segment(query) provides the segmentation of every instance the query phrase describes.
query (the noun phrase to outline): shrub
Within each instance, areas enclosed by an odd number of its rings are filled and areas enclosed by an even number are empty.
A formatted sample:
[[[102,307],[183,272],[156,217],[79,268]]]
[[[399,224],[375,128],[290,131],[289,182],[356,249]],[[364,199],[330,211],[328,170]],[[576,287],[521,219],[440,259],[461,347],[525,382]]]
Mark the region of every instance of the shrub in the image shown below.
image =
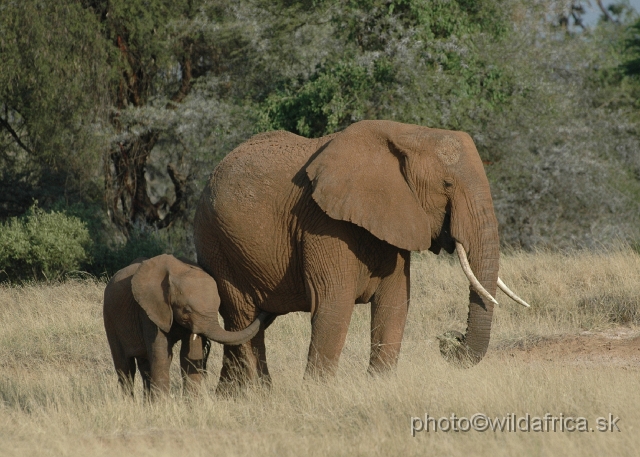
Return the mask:
[[[88,260],[87,249],[90,248],[91,240],[85,223],[76,217],[55,211],[47,212],[38,207],[36,202],[27,212],[24,216],[11,218],[5,223],[0,225],[0,269],[3,273],[0,280],[51,279],[57,279],[66,273],[77,269]]]
[[[167,251],[167,247],[155,232],[150,232],[142,230],[137,230],[132,233],[131,237],[123,243],[94,244],[91,262],[86,268],[87,271],[97,276],[104,275],[111,276],[120,269],[128,265],[135,259],[141,257],[150,258],[163,253]]]

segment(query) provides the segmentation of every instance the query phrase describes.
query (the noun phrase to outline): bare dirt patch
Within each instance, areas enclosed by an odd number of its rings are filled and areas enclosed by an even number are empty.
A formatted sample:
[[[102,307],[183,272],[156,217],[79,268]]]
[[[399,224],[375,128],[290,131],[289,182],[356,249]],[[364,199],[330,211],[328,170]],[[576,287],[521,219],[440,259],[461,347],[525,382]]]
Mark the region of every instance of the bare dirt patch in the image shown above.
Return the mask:
[[[640,329],[625,327],[619,327],[599,332],[588,331],[575,335],[563,335],[548,337],[529,338],[507,346],[498,347],[489,357],[506,358],[513,358],[527,362],[558,362],[570,364],[582,364],[600,366],[631,367],[640,368]]]

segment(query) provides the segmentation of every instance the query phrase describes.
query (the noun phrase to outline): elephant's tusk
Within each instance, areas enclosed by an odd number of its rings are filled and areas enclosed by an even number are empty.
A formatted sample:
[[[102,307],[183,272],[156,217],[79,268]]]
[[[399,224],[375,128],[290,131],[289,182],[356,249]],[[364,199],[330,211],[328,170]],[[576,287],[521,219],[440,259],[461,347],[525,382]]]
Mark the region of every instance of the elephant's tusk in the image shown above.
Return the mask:
[[[518,303],[528,308],[531,306],[528,303],[523,300],[507,287],[505,283],[498,277],[497,285],[503,292],[513,300]]]
[[[456,251],[458,255],[460,262],[461,266],[471,285],[476,291],[480,296],[496,305],[499,303],[491,295],[481,284],[475,276],[470,267],[466,253],[462,244],[456,241]]]
[[[197,334],[193,334],[192,342],[193,341],[195,341],[197,337]]]

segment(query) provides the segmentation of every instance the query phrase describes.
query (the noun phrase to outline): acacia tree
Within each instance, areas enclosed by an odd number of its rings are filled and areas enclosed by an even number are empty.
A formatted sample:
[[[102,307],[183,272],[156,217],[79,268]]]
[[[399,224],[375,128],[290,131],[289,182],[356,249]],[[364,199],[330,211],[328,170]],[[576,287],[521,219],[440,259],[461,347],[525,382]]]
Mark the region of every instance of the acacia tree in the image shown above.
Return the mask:
[[[128,235],[135,225],[151,225],[161,229],[188,217],[187,207],[204,170],[210,170],[213,158],[230,149],[215,144],[227,144],[227,139],[237,136],[232,145],[246,138],[252,129],[235,114],[246,111],[242,106],[248,95],[234,86],[233,81],[246,81],[253,72],[246,70],[252,55],[252,47],[244,37],[250,26],[234,19],[232,7],[225,2],[192,0],[174,1],[167,0],[143,1],[93,1],[91,7],[101,22],[104,34],[111,47],[110,65],[116,75],[111,85],[113,107],[110,118],[115,136],[105,160],[105,197],[110,218],[122,232]],[[165,186],[165,176],[169,177],[173,188]]]
[[[194,51],[193,43],[188,37],[172,41],[166,26],[172,21],[194,13],[196,4],[189,2],[159,1],[149,2],[123,1],[91,1],[90,6],[100,20],[105,38],[112,48],[110,63],[116,75],[110,84],[114,107],[109,117],[117,137],[106,154],[104,172],[106,205],[111,219],[122,232],[128,235],[136,223],[154,225],[159,228],[167,227],[184,212],[184,206],[187,177],[180,172],[177,165],[172,163],[167,164],[166,170],[174,186],[174,200],[170,205],[168,195],[153,203],[150,197],[146,173],[150,155],[158,140],[160,133],[152,127],[135,130],[121,120],[122,111],[144,107],[154,98],[168,97],[167,109],[181,102],[190,91],[194,70],[192,62]]]
[[[328,21],[338,44],[307,77],[293,75],[269,95],[262,105],[261,128],[282,128],[307,136],[318,136],[340,130],[357,120],[368,118],[386,118],[447,128],[463,128],[467,115],[458,116],[458,111],[471,110],[485,115],[510,96],[509,77],[489,67],[474,43],[480,40],[499,40],[507,31],[508,9],[491,0],[471,2],[465,0],[424,2],[420,0],[353,0],[335,9],[327,9]]]
[[[236,0],[65,0],[53,3],[42,0],[2,3],[0,24],[0,218],[23,213],[35,196],[43,206],[59,197],[104,202],[114,227],[131,238],[137,225],[164,228],[179,220],[188,229],[192,197],[221,157],[255,132],[283,128],[310,137],[337,131],[358,120],[381,118],[470,132],[487,167],[504,241],[524,247],[565,242],[569,245],[590,245],[619,233],[628,238],[637,232],[635,196],[640,194],[637,123],[637,76],[622,72],[625,57],[631,74],[637,69],[637,52],[625,47],[628,12],[607,9],[612,19],[603,20],[596,28],[578,27],[582,2],[567,0]]]
[[[0,8],[0,219],[24,213],[36,198],[44,206],[61,198],[70,200],[99,198],[99,144],[107,133],[104,125],[107,94],[102,81],[108,78],[106,53],[95,17],[77,2],[49,2],[34,0],[19,2],[4,2]]]

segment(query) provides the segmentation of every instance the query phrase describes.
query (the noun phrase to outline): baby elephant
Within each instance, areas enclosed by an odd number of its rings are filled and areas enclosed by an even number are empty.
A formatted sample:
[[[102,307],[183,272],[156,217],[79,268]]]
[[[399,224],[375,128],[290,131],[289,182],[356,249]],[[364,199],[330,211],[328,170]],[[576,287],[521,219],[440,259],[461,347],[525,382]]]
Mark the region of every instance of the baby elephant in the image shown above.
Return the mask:
[[[139,259],[116,273],[107,285],[104,294],[103,318],[108,340],[120,384],[125,391],[132,393],[136,362],[144,383],[145,393],[156,392],[169,393],[169,369],[172,357],[172,348],[177,341],[181,340],[180,362],[186,387],[192,382],[199,383],[202,379],[203,364],[206,360],[204,353],[205,338],[227,345],[243,344],[255,336],[263,322],[270,316],[263,311],[255,321],[245,329],[237,332],[230,332],[221,328],[218,321],[218,311],[220,300],[215,280],[195,264],[180,260],[170,255],[161,255],[150,259]]]

